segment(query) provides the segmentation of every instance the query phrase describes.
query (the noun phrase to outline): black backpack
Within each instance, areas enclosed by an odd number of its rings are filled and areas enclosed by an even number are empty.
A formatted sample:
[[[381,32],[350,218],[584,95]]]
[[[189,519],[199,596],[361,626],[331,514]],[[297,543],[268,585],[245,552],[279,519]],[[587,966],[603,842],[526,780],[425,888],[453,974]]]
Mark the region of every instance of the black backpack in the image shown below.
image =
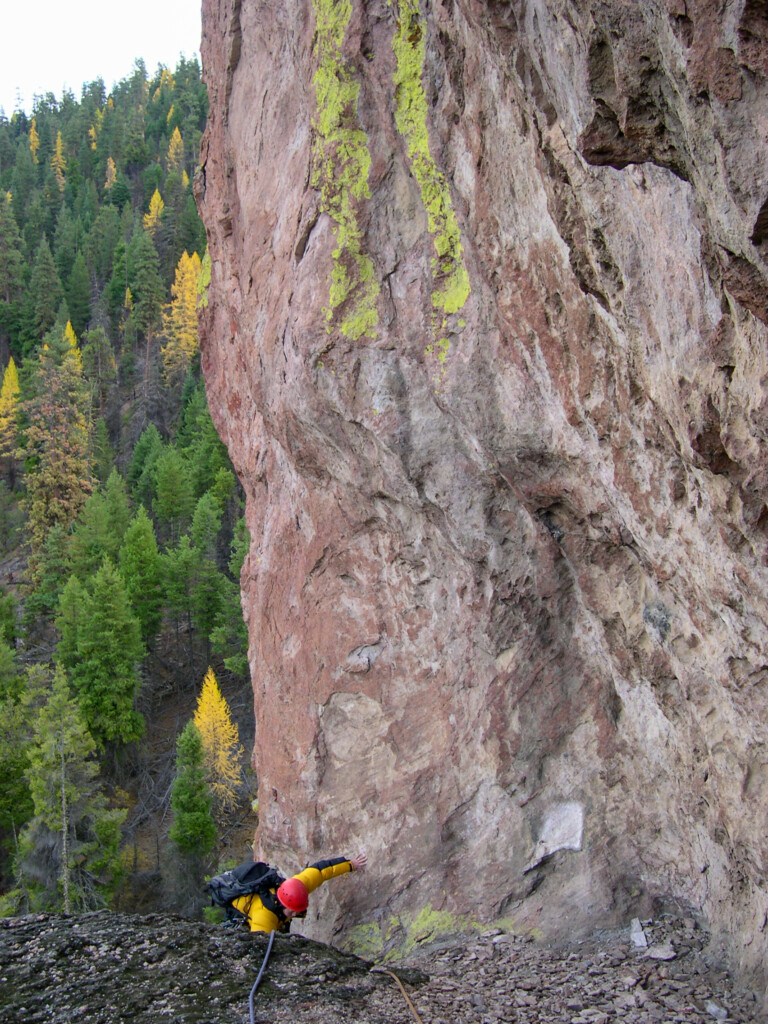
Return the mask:
[[[228,923],[238,925],[246,923],[247,914],[233,907],[232,901],[242,896],[258,895],[265,907],[277,916],[280,922],[280,930],[287,930],[290,924],[286,919],[281,905],[274,895],[274,890],[285,880],[284,876],[264,862],[245,861],[236,868],[224,872],[210,879],[205,887],[210,896],[211,904],[225,909]]]

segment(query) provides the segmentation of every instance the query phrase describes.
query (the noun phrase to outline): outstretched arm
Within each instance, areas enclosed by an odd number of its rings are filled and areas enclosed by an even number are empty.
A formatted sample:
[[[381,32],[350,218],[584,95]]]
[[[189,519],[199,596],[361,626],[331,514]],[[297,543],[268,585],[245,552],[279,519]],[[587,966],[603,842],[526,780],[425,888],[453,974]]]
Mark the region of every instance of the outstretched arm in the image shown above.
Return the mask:
[[[302,881],[310,893],[326,881],[352,871],[362,869],[367,862],[367,857],[363,852],[352,859],[344,858],[337,858],[318,861],[306,868],[294,877]]]

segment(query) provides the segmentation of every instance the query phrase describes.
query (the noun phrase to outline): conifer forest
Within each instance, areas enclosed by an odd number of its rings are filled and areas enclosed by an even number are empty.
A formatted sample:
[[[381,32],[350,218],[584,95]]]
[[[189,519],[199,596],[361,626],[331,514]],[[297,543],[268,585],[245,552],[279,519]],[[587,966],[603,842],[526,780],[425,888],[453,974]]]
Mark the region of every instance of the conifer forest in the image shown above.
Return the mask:
[[[59,909],[74,912],[104,907],[201,912],[205,875],[242,857],[244,840],[256,824],[251,799],[255,787],[241,746],[251,709],[238,574],[248,545],[241,490],[209,413],[199,365],[196,307],[206,301],[205,236],[191,189],[208,104],[198,61],[181,59],[174,71],[162,67],[151,77],[142,61],[108,94],[100,79],[85,86],[80,97],[37,97],[31,113],[0,117],[0,786],[0,915]]]

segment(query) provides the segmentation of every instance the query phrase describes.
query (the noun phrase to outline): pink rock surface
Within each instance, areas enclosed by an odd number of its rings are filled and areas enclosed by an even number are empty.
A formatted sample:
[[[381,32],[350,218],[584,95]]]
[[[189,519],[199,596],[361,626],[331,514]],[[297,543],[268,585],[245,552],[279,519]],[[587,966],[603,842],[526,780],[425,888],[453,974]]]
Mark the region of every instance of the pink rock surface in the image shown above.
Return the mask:
[[[768,606],[766,599],[768,332],[768,50],[764,4],[673,0],[491,2],[448,0],[420,3],[430,152],[449,189],[472,291],[465,306],[436,329],[432,302],[434,245],[422,197],[396,123],[393,40],[404,2],[353,0],[339,60],[360,94],[347,116],[367,140],[370,196],[351,200],[379,288],[375,336],[349,340],[338,327],[343,308],[326,321],[336,228],[312,179],[318,40],[312,0],[203,0],[203,61],[211,105],[197,185],[213,263],[208,305],[202,317],[203,364],[213,415],[246,490],[251,547],[242,575],[256,718],[255,766],[260,778],[259,854],[291,869],[318,855],[367,848],[372,866],[360,880],[329,885],[309,933],[355,941],[354,925],[373,922],[385,943],[412,940],[421,909],[569,936],[644,915],[668,897],[705,915],[741,965],[759,975],[768,950]]]

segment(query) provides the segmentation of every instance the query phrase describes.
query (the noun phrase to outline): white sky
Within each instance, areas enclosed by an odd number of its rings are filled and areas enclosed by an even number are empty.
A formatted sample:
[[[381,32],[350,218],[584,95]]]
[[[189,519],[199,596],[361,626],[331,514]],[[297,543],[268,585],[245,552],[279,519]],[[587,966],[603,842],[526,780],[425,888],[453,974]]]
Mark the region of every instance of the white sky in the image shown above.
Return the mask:
[[[59,100],[66,87],[80,100],[82,84],[103,77],[107,91],[117,82],[131,75],[136,58],[143,58],[151,77],[159,62],[173,70],[181,53],[187,58],[200,53],[200,0],[132,0],[125,4],[112,4],[99,0],[10,0],[4,2],[0,26],[0,106],[9,118],[16,108],[30,112],[34,95],[52,92]]]

